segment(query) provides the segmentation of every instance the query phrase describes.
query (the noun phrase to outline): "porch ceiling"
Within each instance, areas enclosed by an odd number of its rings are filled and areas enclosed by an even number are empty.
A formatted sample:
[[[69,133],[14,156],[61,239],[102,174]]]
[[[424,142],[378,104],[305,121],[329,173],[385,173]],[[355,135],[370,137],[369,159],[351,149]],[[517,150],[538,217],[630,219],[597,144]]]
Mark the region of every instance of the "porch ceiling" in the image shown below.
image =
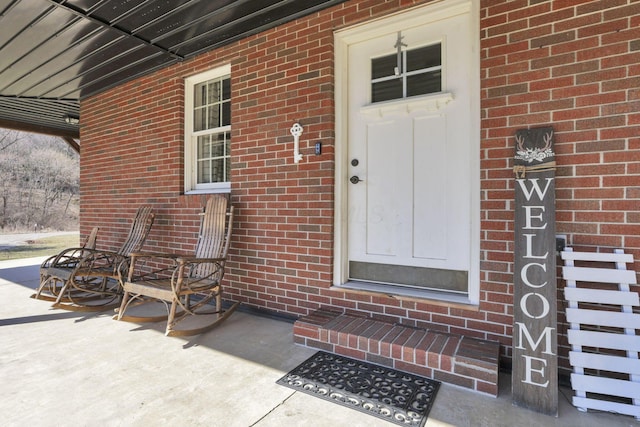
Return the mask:
[[[166,66],[341,2],[346,0],[55,0],[0,0],[0,120],[0,127],[50,134],[70,138],[79,138],[78,126],[65,122],[66,117],[79,117],[79,100]]]

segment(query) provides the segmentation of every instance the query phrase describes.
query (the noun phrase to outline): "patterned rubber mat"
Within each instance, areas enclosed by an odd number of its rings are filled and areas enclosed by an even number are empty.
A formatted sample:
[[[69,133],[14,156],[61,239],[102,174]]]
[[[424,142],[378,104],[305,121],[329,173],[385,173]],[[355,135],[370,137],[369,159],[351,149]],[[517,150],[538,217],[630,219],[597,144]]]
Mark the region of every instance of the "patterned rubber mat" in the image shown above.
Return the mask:
[[[308,394],[358,410],[402,426],[424,426],[440,385],[438,381],[337,355],[320,351],[285,375],[277,383]]]

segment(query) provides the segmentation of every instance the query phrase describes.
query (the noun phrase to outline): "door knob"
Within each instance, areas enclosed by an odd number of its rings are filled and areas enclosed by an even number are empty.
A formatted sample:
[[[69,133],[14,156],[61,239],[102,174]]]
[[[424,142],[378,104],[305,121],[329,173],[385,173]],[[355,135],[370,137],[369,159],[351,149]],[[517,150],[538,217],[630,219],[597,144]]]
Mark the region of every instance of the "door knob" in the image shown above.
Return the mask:
[[[350,182],[353,184],[356,184],[361,181],[364,181],[359,178],[359,177],[354,175],[350,178]]]

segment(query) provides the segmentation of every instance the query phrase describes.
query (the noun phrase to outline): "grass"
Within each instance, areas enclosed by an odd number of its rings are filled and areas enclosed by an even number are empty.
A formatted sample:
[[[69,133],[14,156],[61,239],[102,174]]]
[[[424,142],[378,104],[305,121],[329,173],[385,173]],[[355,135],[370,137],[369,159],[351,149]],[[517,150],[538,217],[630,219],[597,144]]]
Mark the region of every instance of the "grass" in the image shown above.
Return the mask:
[[[73,234],[71,235],[65,235],[48,237],[29,242],[24,245],[20,245],[6,249],[0,250],[0,261],[5,260],[28,258],[52,255],[56,254],[65,248],[76,247],[79,245],[78,235]]]

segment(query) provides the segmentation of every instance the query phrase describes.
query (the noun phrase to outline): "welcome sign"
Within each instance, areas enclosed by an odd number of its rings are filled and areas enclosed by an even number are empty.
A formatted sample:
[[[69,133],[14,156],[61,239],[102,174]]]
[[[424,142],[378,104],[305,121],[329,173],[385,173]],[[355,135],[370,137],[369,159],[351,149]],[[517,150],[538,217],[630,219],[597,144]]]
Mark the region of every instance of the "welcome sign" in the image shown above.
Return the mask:
[[[551,415],[557,415],[558,407],[556,265],[555,242],[555,156],[553,142],[553,128],[547,127],[517,131],[514,170],[516,176],[515,195],[514,298],[513,357],[512,392],[513,404]]]

